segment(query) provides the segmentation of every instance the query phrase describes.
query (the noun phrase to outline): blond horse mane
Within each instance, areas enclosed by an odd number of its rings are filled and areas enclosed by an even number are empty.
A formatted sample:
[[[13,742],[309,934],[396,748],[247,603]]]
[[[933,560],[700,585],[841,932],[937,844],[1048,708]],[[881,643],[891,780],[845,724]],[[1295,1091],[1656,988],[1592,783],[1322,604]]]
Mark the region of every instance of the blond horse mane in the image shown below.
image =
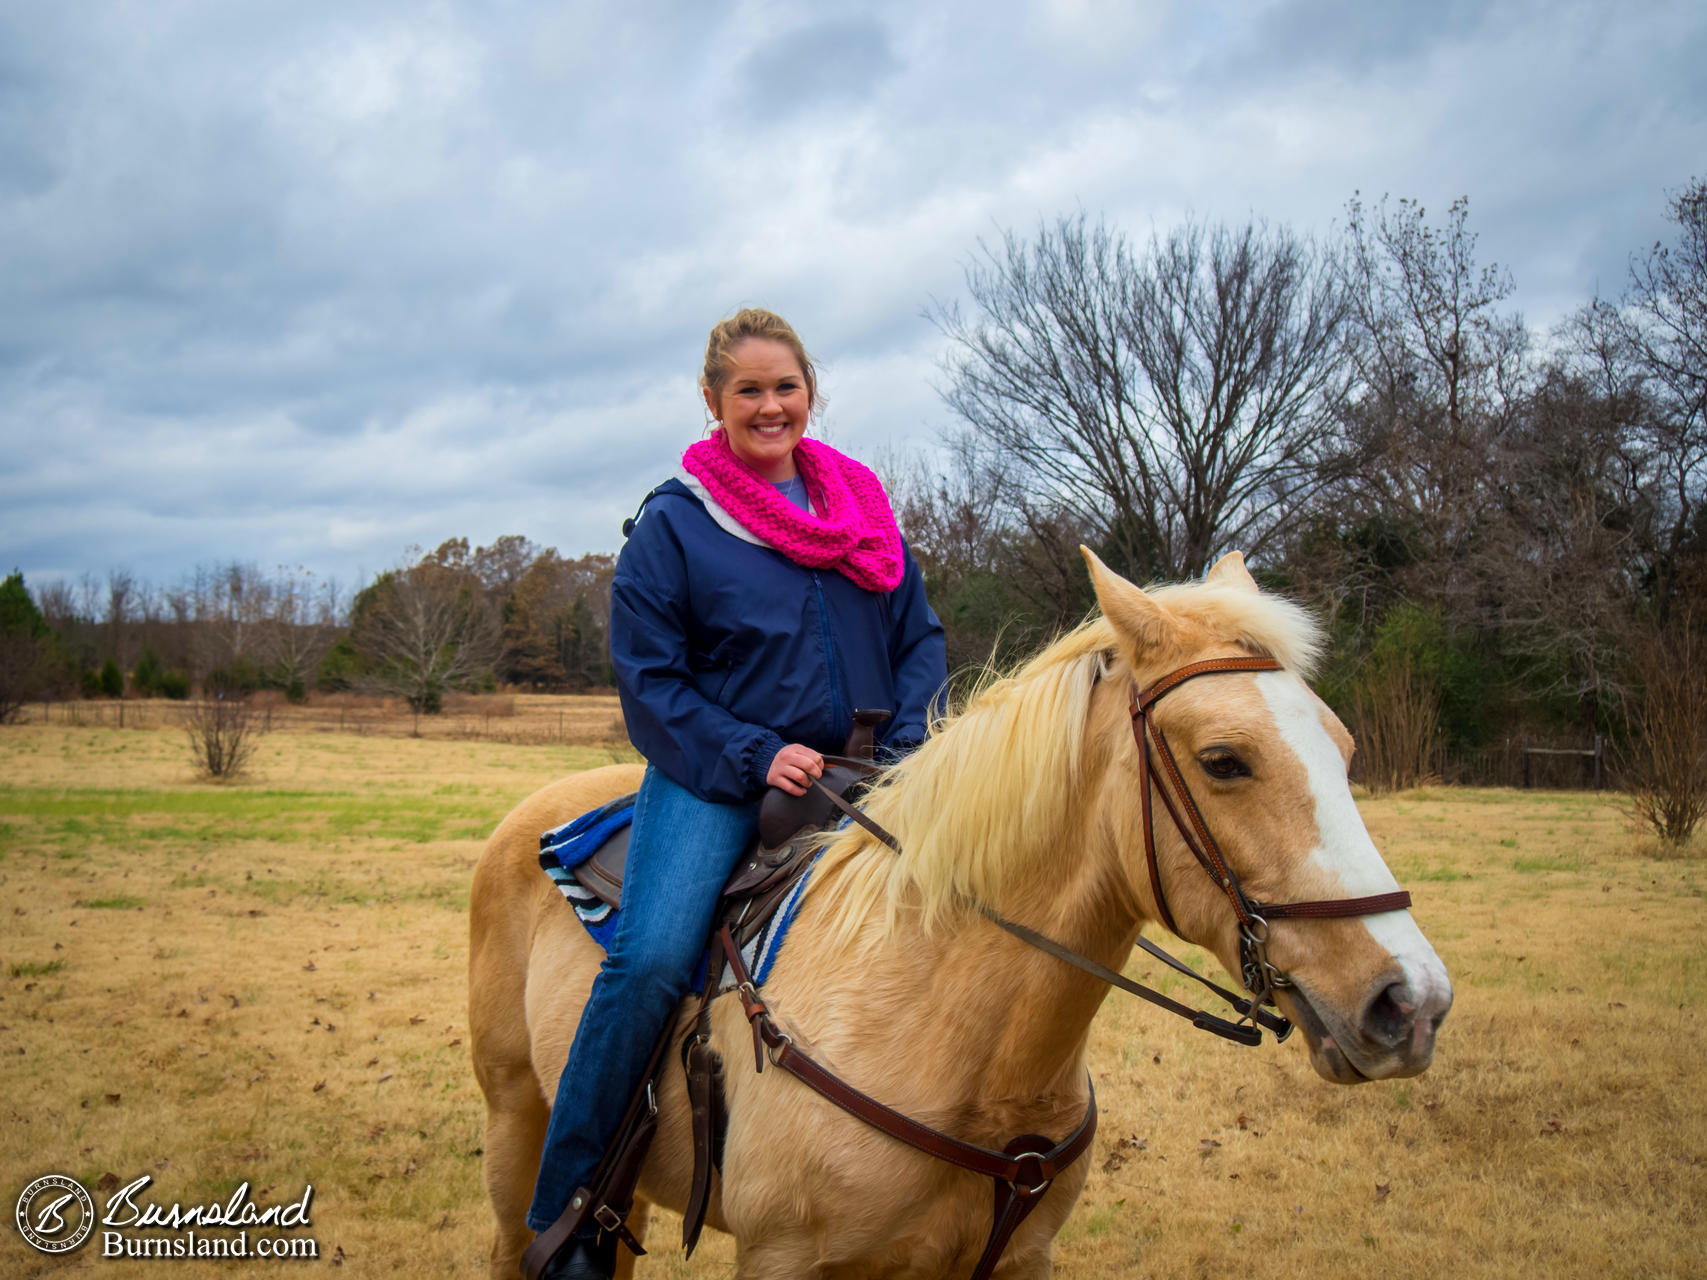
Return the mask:
[[[927,929],[970,902],[995,903],[1009,884],[1049,852],[1070,826],[1085,785],[1083,749],[1093,690],[1099,680],[1124,664],[1112,625],[1098,616],[1064,634],[1007,674],[988,672],[961,712],[936,724],[924,746],[886,772],[864,802],[867,813],[899,839],[905,852],[896,857],[853,824],[827,839],[814,890],[824,896],[832,945],[851,945],[876,910],[883,908],[887,935],[905,914]],[[1207,634],[1202,638],[1271,657],[1308,679],[1323,647],[1320,629],[1307,612],[1289,600],[1214,581],[1159,586],[1146,594],[1185,629]]]

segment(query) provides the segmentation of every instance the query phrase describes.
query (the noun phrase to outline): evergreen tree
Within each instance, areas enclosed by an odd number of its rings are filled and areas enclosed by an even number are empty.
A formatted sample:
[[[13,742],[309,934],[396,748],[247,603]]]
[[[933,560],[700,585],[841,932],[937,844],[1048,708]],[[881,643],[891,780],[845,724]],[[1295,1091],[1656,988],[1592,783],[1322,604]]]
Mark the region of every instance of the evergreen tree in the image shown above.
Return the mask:
[[[25,586],[22,573],[15,571],[0,583],[0,724],[14,719],[24,703],[44,690],[51,651],[51,631]]]

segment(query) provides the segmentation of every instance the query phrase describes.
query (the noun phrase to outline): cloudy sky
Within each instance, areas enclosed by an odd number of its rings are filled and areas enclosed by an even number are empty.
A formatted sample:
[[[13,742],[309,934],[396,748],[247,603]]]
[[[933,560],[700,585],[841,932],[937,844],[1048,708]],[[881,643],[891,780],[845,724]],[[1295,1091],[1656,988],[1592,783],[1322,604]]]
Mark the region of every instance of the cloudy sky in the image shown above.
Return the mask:
[[[1665,234],[1664,194],[1707,168],[1707,6],[1682,3],[1425,3],[1083,0],[844,4],[363,0],[88,0],[57,4],[0,3],[0,572],[20,567],[32,583],[124,566],[158,584],[212,559],[304,566],[349,584],[396,561],[408,545],[519,533],[571,555],[618,549],[620,521],[702,427],[693,377],[709,324],[741,302],[787,314],[826,366],[829,438],[858,457],[930,443],[947,420],[933,388],[940,338],[921,312],[961,293],[961,268],[979,240],[1083,208],[1141,236],[1186,216],[1268,219],[1326,233],[1354,193],[1417,197],[1434,213],[1466,194],[1482,256],[1510,267],[1523,314],[1542,330],[1594,294],[1620,291],[1629,254]]]

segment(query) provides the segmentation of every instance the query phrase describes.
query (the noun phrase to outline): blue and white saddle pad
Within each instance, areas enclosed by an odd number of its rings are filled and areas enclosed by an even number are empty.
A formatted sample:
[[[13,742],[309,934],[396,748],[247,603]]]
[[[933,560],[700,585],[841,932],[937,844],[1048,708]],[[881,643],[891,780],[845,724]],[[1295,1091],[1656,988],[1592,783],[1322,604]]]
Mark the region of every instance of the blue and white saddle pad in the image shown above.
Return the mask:
[[[632,823],[636,796],[629,793],[542,834],[539,861],[542,868],[568,902],[594,942],[607,951],[616,931],[620,908],[612,908],[573,877],[572,872],[616,832]],[[762,985],[767,979],[783,941],[803,899],[812,874],[811,867],[798,880],[758,934],[741,949],[744,960],[757,985]],[[703,977],[704,963],[696,965],[693,991],[699,991]],[[726,965],[718,983],[732,981]]]

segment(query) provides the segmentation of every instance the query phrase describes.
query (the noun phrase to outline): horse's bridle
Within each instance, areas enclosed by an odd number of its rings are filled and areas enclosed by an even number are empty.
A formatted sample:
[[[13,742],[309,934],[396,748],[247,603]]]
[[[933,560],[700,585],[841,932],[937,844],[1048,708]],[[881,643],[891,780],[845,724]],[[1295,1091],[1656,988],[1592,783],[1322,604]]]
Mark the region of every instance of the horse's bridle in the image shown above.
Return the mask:
[[[1241,978],[1251,996],[1248,1000],[1226,990],[1140,935],[1135,945],[1182,974],[1203,985],[1240,1012],[1237,1023],[1182,1004],[978,903],[973,906],[989,921],[1023,941],[1115,986],[1191,1021],[1198,1028],[1252,1047],[1261,1043],[1261,1028],[1283,1041],[1293,1029],[1289,1020],[1265,1009],[1275,991],[1293,984],[1267,957],[1270,920],[1347,918],[1410,908],[1411,894],[1403,890],[1361,897],[1282,903],[1260,903],[1248,898],[1220,850],[1182,774],[1153,710],[1161,699],[1187,681],[1214,673],[1283,671],[1282,664],[1270,657],[1230,657],[1200,661],[1174,670],[1143,689],[1134,688],[1128,709],[1140,758],[1141,806],[1148,877],[1162,924],[1181,937],[1162,885],[1157,856],[1149,782],[1153,782],[1174,825],[1200,865],[1229,899],[1240,931]],[[902,847],[895,837],[836,793],[816,784],[838,809],[899,855]]]
[[[1153,783],[1186,846],[1230,902],[1240,930],[1241,979],[1253,997],[1253,1006],[1271,1002],[1275,990],[1293,985],[1287,975],[1272,964],[1267,955],[1270,921],[1281,919],[1325,919],[1354,917],[1410,908],[1411,894],[1402,890],[1360,897],[1284,903],[1260,903],[1249,898],[1222,854],[1186,783],[1153,710],[1159,700],[1188,681],[1209,674],[1283,670],[1279,662],[1269,657],[1230,657],[1200,661],[1177,669],[1142,690],[1135,689],[1128,708],[1141,762],[1142,817],[1149,882],[1163,925],[1181,937],[1163,888],[1157,857],[1149,782]]]

